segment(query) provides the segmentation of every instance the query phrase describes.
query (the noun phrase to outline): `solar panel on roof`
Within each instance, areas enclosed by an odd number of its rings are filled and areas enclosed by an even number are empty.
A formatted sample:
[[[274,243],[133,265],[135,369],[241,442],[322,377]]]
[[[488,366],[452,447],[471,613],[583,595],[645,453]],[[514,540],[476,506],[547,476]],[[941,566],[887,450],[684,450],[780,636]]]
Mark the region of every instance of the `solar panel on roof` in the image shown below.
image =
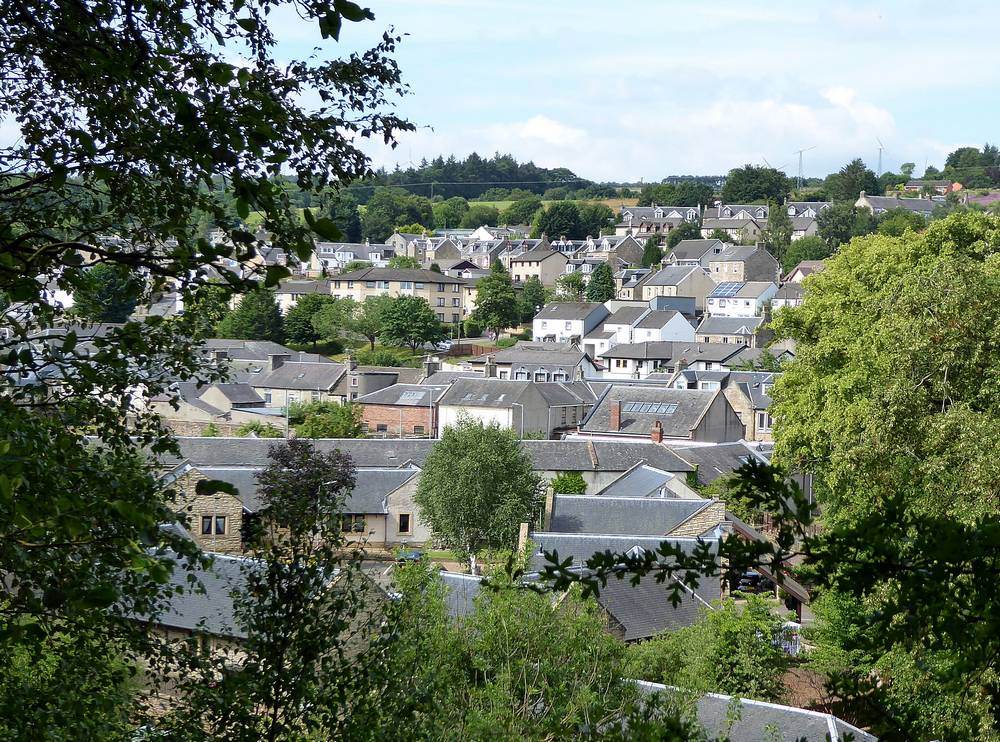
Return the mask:
[[[743,285],[743,282],[722,282],[712,291],[712,296],[717,297],[731,297],[735,296]]]
[[[399,400],[400,402],[409,401],[416,401],[422,399],[424,393],[421,391],[405,391],[400,395]]]
[[[621,411],[642,414],[655,414],[672,415],[678,408],[678,403],[656,403],[634,402],[623,402]]]

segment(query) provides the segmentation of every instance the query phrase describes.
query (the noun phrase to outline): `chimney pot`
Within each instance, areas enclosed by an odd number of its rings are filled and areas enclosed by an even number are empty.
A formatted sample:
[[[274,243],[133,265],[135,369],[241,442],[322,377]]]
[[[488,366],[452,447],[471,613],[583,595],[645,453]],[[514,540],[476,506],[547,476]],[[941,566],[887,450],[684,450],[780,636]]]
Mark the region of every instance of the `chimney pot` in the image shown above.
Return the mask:
[[[621,427],[621,410],[622,404],[620,400],[616,400],[611,403],[610,418],[610,427],[612,432],[620,431]]]
[[[663,430],[661,422],[658,419],[654,424],[651,433],[651,440],[655,443],[662,443],[664,435],[663,434]]]

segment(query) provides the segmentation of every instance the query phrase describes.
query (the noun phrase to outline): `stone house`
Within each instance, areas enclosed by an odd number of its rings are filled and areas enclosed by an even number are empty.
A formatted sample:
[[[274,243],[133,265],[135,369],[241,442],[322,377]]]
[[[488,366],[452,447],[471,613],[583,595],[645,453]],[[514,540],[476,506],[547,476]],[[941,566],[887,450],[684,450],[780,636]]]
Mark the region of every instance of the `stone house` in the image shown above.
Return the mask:
[[[556,301],[548,304],[534,317],[532,325],[532,337],[536,340],[561,343],[570,342],[579,342],[609,316],[610,312],[604,304],[589,302],[568,302]]]
[[[645,283],[655,272],[649,268],[629,268],[616,272],[614,275],[616,290],[616,298],[620,300],[642,300],[642,289]]]
[[[695,389],[713,391],[721,389],[744,425],[744,440],[770,442],[772,438],[773,420],[769,411],[771,402],[770,390],[781,373],[746,371],[697,371],[688,369],[677,373],[669,384],[675,389]]]
[[[705,298],[715,288],[715,283],[708,272],[699,266],[669,266],[661,269],[651,276],[644,283],[642,289],[642,297],[643,301],[649,301],[657,297],[694,297],[697,310],[703,310],[705,306]]]
[[[655,204],[646,207],[632,206],[621,206],[618,222],[615,227],[615,233],[620,236],[631,235],[643,243],[649,236],[662,236],[686,222],[693,223],[697,222],[701,215],[701,207],[693,206],[660,206]]]
[[[347,371],[347,366],[339,363],[285,362],[278,358],[273,358],[269,372],[250,382],[255,391],[264,399],[267,408],[283,408],[297,402],[313,402],[340,401],[333,389]]]
[[[414,269],[367,268],[334,276],[332,292],[335,298],[351,298],[360,303],[370,296],[415,296],[425,299],[441,322],[459,322],[464,318],[462,286],[466,283],[463,279],[428,270]],[[455,260],[459,257],[456,250]]]
[[[560,252],[547,248],[536,248],[511,258],[509,269],[513,280],[517,282],[523,282],[532,277],[538,278],[543,286],[554,286],[557,279],[564,273],[567,263],[567,257]]]
[[[770,336],[760,337],[764,323],[764,317],[737,317],[705,316],[696,331],[696,341],[700,343],[716,343],[741,345],[753,348],[763,347]]]
[[[713,259],[733,245],[717,239],[689,239],[680,241],[677,245],[666,254],[662,262],[666,266],[699,266],[708,270]]]
[[[708,269],[714,281],[718,283],[727,282],[749,282],[753,281],[768,282],[777,281],[781,271],[779,263],[761,244],[754,246],[730,246],[710,259]]]

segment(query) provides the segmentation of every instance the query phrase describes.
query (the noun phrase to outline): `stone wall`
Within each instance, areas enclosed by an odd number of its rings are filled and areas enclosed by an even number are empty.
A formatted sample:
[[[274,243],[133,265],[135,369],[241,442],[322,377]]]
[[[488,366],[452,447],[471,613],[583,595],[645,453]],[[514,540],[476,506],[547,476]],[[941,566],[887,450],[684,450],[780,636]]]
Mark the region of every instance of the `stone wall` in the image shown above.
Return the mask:
[[[402,422],[402,436],[426,436],[435,432],[436,417],[426,406],[403,406],[367,404],[363,406],[362,420],[368,427],[368,435],[378,437],[400,437],[400,423]],[[386,431],[377,430],[379,425],[385,425]],[[422,426],[422,431],[415,431],[415,427]]]
[[[214,424],[207,421],[194,421],[165,419],[164,421],[169,428],[178,436],[186,436],[201,437],[207,425]],[[239,424],[227,422],[214,422],[219,437],[235,437]]]
[[[199,495],[196,490],[197,482],[209,479],[195,468],[180,477],[175,484],[178,494],[178,504],[189,520],[189,529],[194,539],[203,550],[229,554],[239,554],[243,551],[241,534],[243,521],[243,511],[242,502],[237,498],[226,493],[219,492],[208,495]],[[226,516],[226,528],[224,534],[214,534],[214,521],[211,535],[202,535],[202,516]]]
[[[679,525],[667,535],[681,537],[693,537],[701,535],[720,524],[725,519],[725,504],[714,499],[709,505]]]

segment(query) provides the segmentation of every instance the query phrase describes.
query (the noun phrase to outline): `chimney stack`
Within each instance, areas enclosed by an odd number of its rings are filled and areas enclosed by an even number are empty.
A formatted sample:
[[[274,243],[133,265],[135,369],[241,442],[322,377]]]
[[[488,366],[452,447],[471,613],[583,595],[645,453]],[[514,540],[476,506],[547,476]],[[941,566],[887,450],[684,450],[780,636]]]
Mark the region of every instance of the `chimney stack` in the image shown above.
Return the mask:
[[[439,360],[428,354],[424,362],[425,377],[429,377],[441,370],[441,364]]]
[[[663,430],[661,422],[658,419],[654,424],[651,434],[651,440],[655,443],[662,443],[664,435],[663,434]]]
[[[269,364],[269,370],[273,371],[281,367],[286,361],[290,360],[290,355],[286,354],[268,354]]]
[[[621,427],[621,410],[622,404],[620,400],[616,400],[611,402],[610,417],[610,427],[612,432],[620,431]]]
[[[356,371],[358,365],[356,360],[352,354],[348,354],[346,358],[346,363],[348,370],[352,372]]]
[[[497,365],[493,355],[488,355],[484,367],[484,378],[496,378],[497,374]]]

